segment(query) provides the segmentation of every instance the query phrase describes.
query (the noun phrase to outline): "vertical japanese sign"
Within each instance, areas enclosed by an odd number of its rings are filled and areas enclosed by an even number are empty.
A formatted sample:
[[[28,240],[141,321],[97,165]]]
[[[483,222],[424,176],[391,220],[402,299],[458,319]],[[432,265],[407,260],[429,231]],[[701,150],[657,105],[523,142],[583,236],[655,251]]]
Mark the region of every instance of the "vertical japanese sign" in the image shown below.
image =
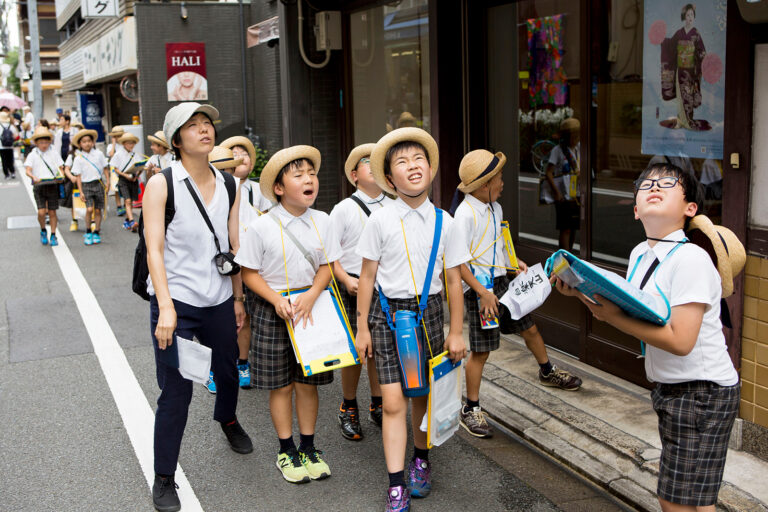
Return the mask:
[[[95,130],[98,134],[97,139],[98,143],[104,141],[104,133],[102,119],[104,115],[103,100],[102,94],[79,94],[80,111],[82,114],[82,122],[85,128]]]
[[[81,9],[82,17],[86,19],[91,18],[118,17],[119,4],[119,0],[81,0]]]
[[[642,154],[700,158],[723,159],[723,146],[726,30],[726,0],[698,0],[694,3],[665,0],[645,0],[644,4],[643,91],[642,130]]]
[[[167,89],[168,101],[192,101],[207,100],[208,96],[205,51],[205,43],[192,43],[166,43],[167,83]]]

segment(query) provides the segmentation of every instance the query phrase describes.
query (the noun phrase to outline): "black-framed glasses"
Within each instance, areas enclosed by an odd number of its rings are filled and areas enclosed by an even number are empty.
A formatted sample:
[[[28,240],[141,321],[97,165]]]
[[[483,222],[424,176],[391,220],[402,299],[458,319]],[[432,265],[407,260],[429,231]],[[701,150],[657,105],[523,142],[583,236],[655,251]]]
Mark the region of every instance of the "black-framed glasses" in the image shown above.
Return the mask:
[[[652,188],[657,183],[659,188],[673,188],[679,181],[678,177],[669,176],[665,176],[657,179],[646,178],[641,180],[636,180],[634,183],[636,190],[647,190]]]

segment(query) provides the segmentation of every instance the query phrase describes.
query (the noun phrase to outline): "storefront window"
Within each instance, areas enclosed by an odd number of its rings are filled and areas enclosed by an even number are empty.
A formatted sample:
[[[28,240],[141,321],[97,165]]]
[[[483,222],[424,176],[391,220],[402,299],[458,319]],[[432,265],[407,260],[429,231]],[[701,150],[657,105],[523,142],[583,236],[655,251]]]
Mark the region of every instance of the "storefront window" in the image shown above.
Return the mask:
[[[398,127],[415,126],[430,130],[428,15],[428,0],[411,0],[400,2],[395,6],[385,5],[355,12],[350,15],[350,25],[352,86],[353,136],[355,145],[376,141],[388,131]]]
[[[657,0],[615,2],[605,21],[605,46],[599,55],[593,55],[596,85],[593,89],[593,109],[596,132],[592,145],[594,172],[592,187],[592,258],[625,266],[630,250],[645,237],[642,225],[633,218],[633,182],[644,168],[653,163],[672,164],[695,173],[704,187],[706,199],[704,211],[717,223],[721,217],[723,116],[725,51],[725,2],[707,2],[694,4],[674,3]]]

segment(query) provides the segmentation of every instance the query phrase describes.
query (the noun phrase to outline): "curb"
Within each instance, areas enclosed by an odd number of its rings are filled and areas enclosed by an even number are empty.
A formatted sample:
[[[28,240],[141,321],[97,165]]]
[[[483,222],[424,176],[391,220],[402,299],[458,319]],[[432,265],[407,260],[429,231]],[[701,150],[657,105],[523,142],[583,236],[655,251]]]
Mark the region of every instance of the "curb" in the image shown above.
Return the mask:
[[[656,495],[660,450],[637,438],[553,396],[540,388],[508,372],[492,361],[487,361],[481,387],[484,409],[489,417],[527,442],[583,476],[599,487],[639,510],[657,512],[661,510]],[[725,481],[718,496],[717,509],[731,512],[768,512],[768,506],[748,493]]]

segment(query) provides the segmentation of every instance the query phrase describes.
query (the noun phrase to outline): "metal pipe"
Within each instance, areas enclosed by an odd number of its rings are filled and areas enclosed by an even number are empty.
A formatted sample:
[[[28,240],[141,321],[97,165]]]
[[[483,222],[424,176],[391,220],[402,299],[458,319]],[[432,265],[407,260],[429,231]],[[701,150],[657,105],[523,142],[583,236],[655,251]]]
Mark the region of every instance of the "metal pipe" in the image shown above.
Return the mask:
[[[250,139],[252,135],[252,130],[249,125],[248,118],[247,81],[246,72],[246,59],[245,54],[246,50],[245,33],[246,29],[244,19],[243,4],[243,0],[238,0],[239,7],[240,27],[241,59],[241,65],[243,106],[244,128],[246,136]]]
[[[42,80],[40,57],[40,44],[38,19],[37,0],[28,0],[28,15],[30,42],[32,72],[33,110],[33,114],[36,121],[43,117],[43,103]],[[29,128],[34,131],[34,126]]]

